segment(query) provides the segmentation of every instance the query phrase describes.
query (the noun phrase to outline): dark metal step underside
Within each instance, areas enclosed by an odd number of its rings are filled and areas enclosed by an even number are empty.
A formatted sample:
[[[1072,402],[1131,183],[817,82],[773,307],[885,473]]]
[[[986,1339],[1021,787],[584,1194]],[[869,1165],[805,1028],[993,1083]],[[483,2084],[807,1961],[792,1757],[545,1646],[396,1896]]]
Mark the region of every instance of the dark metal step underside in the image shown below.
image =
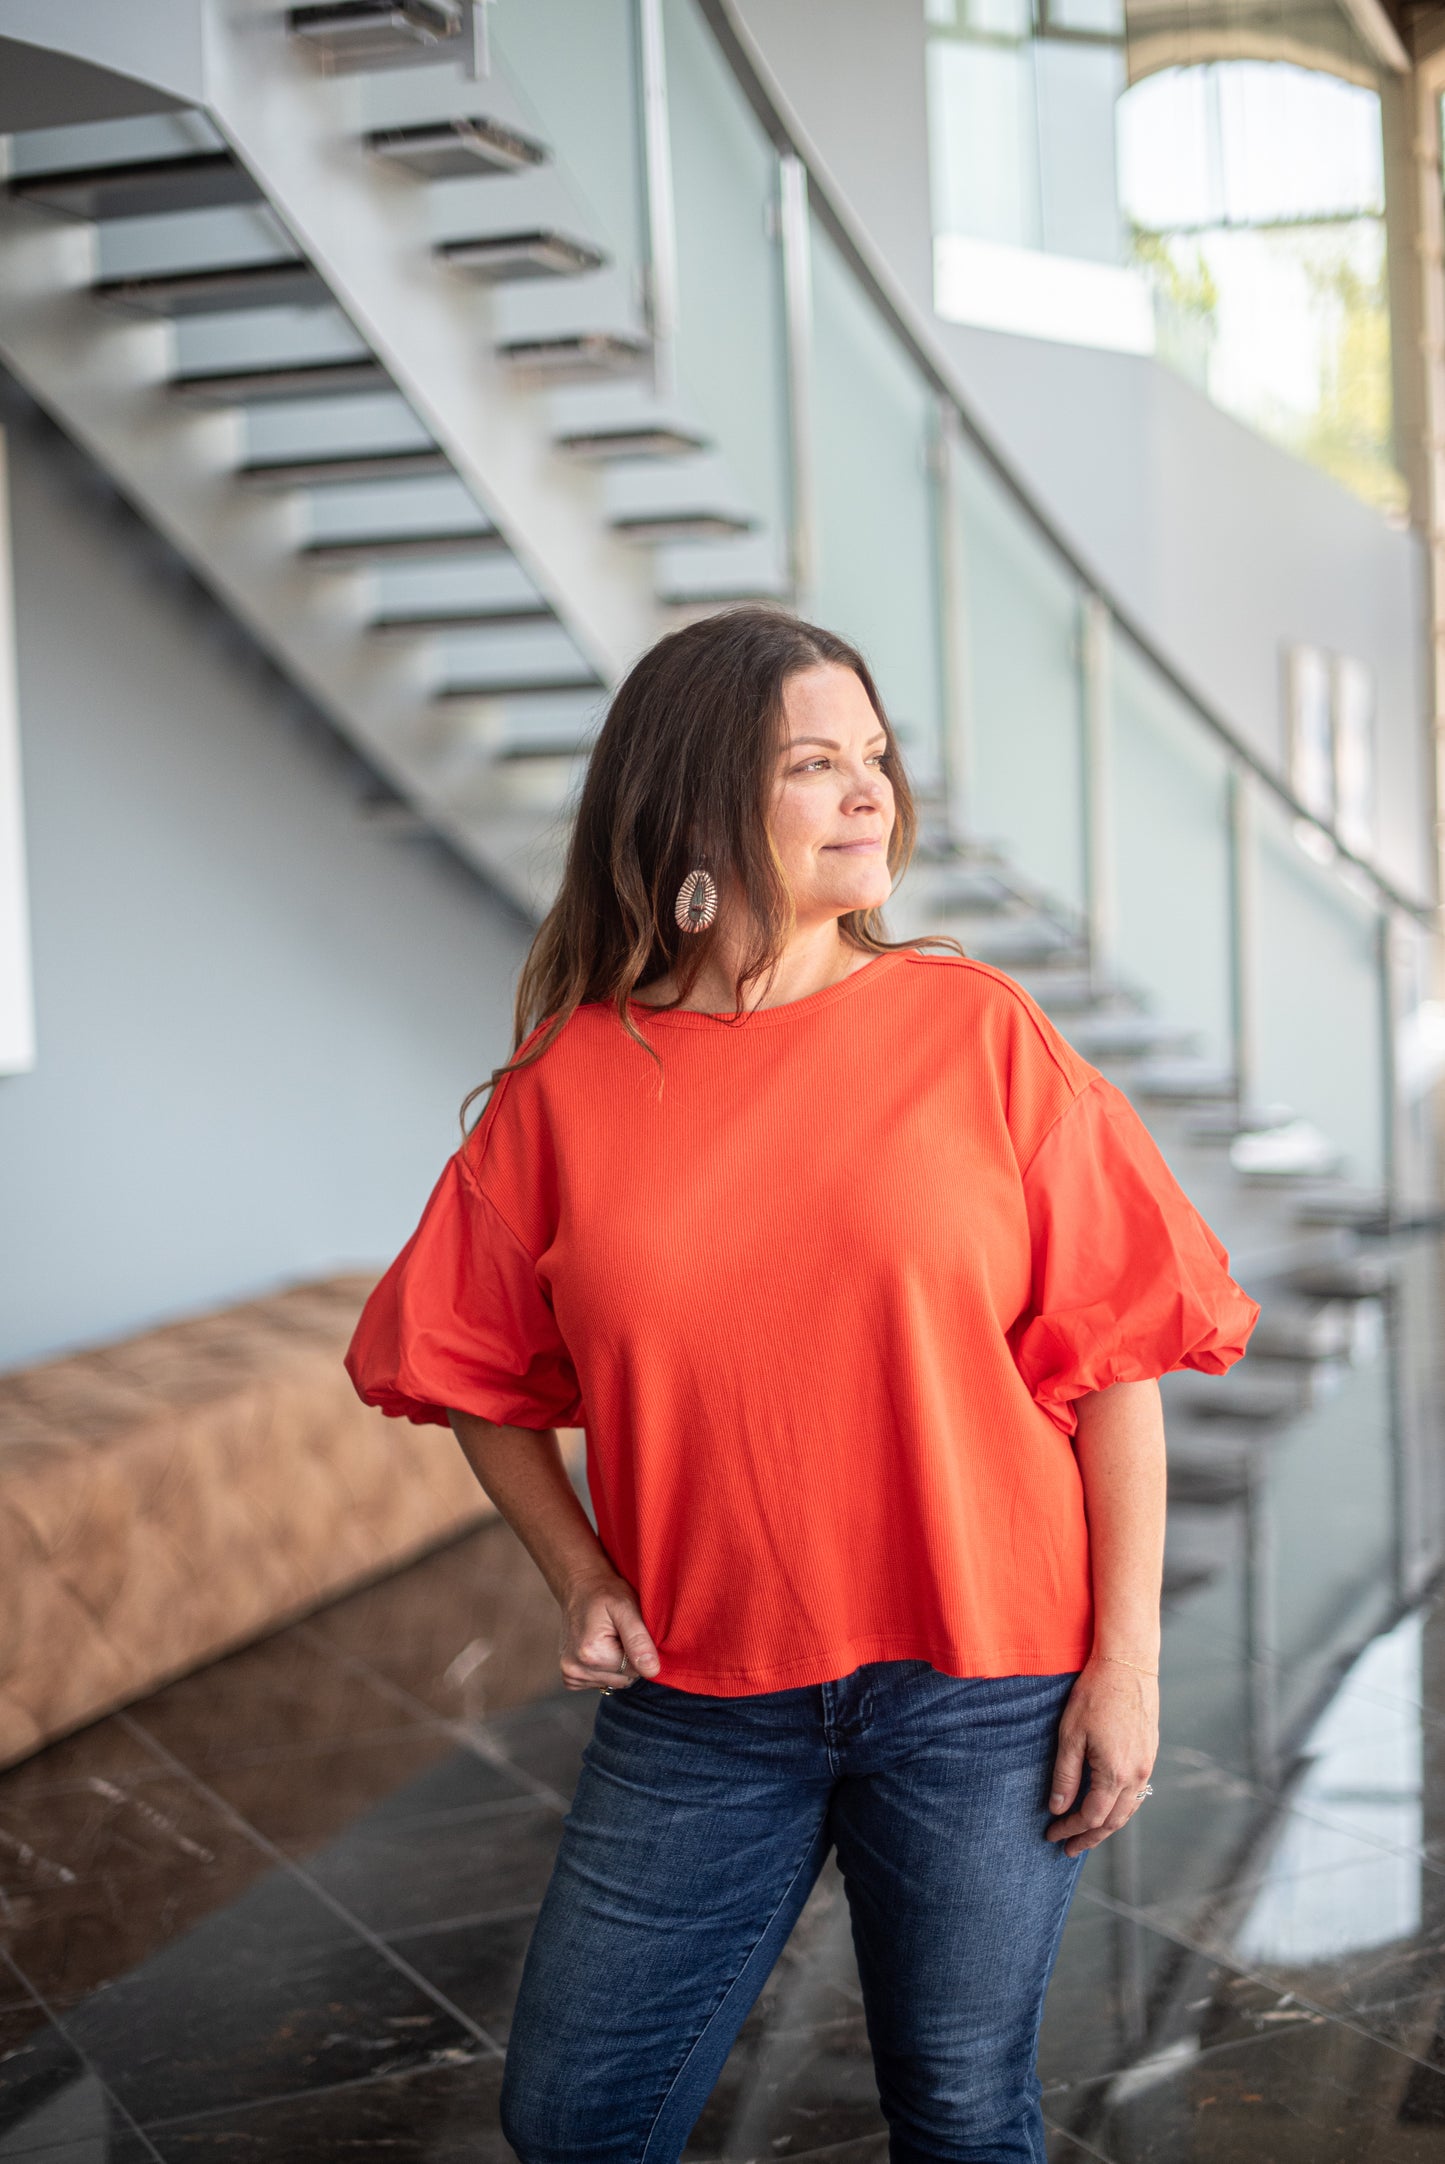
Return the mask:
[[[262,193],[252,177],[224,151],[205,151],[188,155],[16,174],[9,182],[10,193],[36,205],[80,219],[95,222],[164,215],[197,209],[225,207],[257,201]]]
[[[132,313],[169,318],[198,316],[287,306],[316,307],[331,299],[326,285],[310,265],[302,260],[288,259],[197,270],[148,274],[99,280],[90,288],[98,300]]]

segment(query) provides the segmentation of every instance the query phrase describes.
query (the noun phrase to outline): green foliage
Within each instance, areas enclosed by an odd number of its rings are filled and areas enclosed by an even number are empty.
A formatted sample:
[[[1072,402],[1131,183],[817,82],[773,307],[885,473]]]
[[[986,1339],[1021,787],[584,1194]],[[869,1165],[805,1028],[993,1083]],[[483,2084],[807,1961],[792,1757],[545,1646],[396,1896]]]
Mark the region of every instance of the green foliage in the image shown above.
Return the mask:
[[[1379,508],[1402,513],[1406,506],[1406,486],[1393,461],[1390,326],[1384,250],[1380,250],[1373,273],[1365,274],[1341,246],[1329,247],[1329,236],[1323,234],[1303,265],[1324,326],[1319,405],[1298,435],[1297,451]]]
[[[1144,273],[1165,305],[1179,314],[1212,321],[1218,310],[1219,290],[1204,254],[1197,245],[1189,252],[1179,240],[1137,227],[1131,233],[1131,258]]]

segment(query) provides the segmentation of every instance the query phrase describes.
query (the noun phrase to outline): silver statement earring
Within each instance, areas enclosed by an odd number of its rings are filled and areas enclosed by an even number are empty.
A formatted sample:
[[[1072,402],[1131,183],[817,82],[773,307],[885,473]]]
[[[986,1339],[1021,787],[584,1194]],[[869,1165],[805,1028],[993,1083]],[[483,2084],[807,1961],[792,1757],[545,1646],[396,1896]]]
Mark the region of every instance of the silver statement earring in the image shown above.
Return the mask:
[[[716,884],[706,866],[706,852],[702,851],[699,865],[688,873],[678,891],[674,910],[675,920],[681,930],[688,932],[702,932],[713,922],[718,904]]]

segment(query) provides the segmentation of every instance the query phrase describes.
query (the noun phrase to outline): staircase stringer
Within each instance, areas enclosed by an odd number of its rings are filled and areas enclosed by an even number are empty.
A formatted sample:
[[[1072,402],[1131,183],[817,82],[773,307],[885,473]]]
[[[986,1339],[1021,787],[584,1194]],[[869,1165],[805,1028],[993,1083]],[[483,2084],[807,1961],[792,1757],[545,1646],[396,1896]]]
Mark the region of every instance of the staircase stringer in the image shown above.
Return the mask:
[[[456,790],[456,746],[428,713],[423,657],[365,636],[365,578],[311,567],[298,555],[306,508],[295,496],[254,495],[233,485],[242,443],[242,420],[235,411],[181,408],[168,396],[172,333],[167,323],[127,319],[100,308],[90,295],[95,259],[95,229],[61,221],[0,195],[0,360],[194,569],[198,577],[421,815],[523,909],[540,916],[554,891],[566,838],[557,815],[514,806],[473,817]]]
[[[372,155],[365,147],[359,76],[324,76],[293,46],[284,12],[267,0],[205,0],[207,112],[360,336],[437,443],[604,683],[614,682],[663,629],[653,589],[652,557],[609,532],[600,477],[560,455],[550,439],[543,401],[519,382],[497,351],[488,298],[433,253],[427,185]]]

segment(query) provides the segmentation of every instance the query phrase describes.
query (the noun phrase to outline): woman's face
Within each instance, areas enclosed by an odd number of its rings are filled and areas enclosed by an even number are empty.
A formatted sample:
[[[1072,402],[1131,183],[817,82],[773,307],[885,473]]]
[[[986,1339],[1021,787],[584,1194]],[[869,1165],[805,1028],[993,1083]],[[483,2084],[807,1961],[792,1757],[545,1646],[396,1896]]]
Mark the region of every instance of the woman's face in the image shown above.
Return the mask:
[[[792,889],[799,924],[884,905],[892,888],[886,853],[895,815],[892,785],[882,767],[887,738],[858,676],[846,666],[822,664],[791,675],[784,687],[782,740],[771,814],[772,833]]]

